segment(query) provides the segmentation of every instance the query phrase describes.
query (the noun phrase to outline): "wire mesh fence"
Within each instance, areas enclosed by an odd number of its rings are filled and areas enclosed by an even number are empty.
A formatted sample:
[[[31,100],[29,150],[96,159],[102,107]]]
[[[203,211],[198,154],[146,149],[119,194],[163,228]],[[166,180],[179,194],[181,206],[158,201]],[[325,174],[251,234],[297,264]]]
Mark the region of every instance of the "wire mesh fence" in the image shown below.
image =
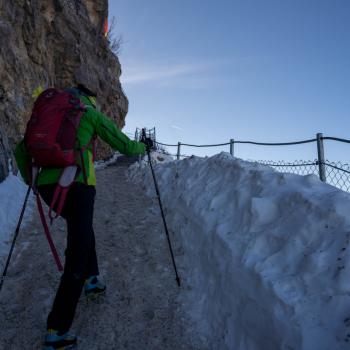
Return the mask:
[[[326,170],[326,182],[345,191],[350,192],[350,166],[346,163],[344,164],[338,161],[339,162],[331,162],[327,160],[326,160],[325,164]]]
[[[303,176],[313,174],[319,177],[319,164],[318,160],[308,161],[301,160],[297,160],[293,162],[278,161],[264,160],[249,160],[263,165],[267,165],[273,167],[277,171],[283,173],[291,173],[301,175]],[[337,162],[333,162],[326,160],[324,164],[326,169],[326,182],[331,185],[343,190],[343,191],[350,192],[350,166],[346,163]],[[191,157],[189,155],[181,154],[180,159]],[[178,154],[168,154],[176,158]]]
[[[318,164],[318,160],[310,161],[298,160],[293,162],[275,161],[258,160],[256,162],[261,164],[270,166],[277,170],[278,172],[287,173],[292,173],[302,175],[314,174],[318,176],[319,175]]]
[[[310,161],[306,161],[300,160],[292,162],[258,160],[257,163],[270,166],[282,173],[291,173],[301,175],[306,175],[313,174],[319,176],[319,164],[318,160]],[[324,163],[325,168],[325,172],[326,182],[331,185],[343,190],[343,191],[350,192],[350,167],[347,163],[337,162],[332,162],[326,159]]]
[[[349,144],[350,140],[334,137],[324,137],[322,133],[317,133],[315,138],[300,141],[272,143],[249,141],[243,141],[230,139],[230,142],[207,145],[196,145],[179,142],[176,144],[169,144],[156,141],[155,143],[157,146],[168,147],[177,147],[177,153],[175,154],[169,152],[167,153],[179,160],[189,157],[188,155],[184,155],[180,146],[197,147],[205,147],[230,146],[230,151],[231,155],[234,155],[234,144],[247,144],[261,146],[288,146],[313,143],[317,143],[317,156],[318,158],[312,161],[298,160],[291,162],[280,161],[262,160],[255,161],[255,162],[273,167],[275,169],[279,172],[286,173],[292,173],[300,175],[306,175],[313,174],[319,177],[322,181],[348,192],[350,192],[350,167],[347,163],[343,163],[339,161],[334,162],[334,161],[325,160],[324,155],[324,140],[335,141]]]

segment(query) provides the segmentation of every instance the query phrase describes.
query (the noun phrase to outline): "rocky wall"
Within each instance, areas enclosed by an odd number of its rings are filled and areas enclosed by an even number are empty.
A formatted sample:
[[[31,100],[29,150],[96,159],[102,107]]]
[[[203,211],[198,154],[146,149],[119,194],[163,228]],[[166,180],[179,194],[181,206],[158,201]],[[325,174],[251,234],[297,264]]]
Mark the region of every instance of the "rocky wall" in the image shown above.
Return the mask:
[[[54,86],[60,88],[75,85],[79,83],[86,85],[89,89],[97,92],[102,111],[115,120],[119,126],[123,128],[128,106],[128,101],[122,90],[119,79],[121,72],[120,64],[117,57],[110,51],[108,40],[103,34],[103,28],[104,22],[108,15],[108,0],[0,0],[0,181],[6,176],[8,159],[13,157],[14,146],[23,135],[33,102],[32,93],[39,86],[45,88]],[[100,145],[98,154],[101,158],[110,155],[110,149],[104,145]]]

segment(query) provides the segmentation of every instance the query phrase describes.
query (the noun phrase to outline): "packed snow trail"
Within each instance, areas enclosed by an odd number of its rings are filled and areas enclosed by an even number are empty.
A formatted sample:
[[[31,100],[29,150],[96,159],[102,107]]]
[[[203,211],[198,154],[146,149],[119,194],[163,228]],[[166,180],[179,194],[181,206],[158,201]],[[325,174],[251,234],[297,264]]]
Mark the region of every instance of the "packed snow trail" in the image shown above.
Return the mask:
[[[178,300],[178,296],[181,291],[176,284],[157,202],[143,194],[141,187],[128,182],[125,173],[128,164],[119,161],[114,165],[97,172],[97,195],[95,205],[94,227],[101,275],[107,283],[107,294],[94,302],[87,302],[84,295],[81,296],[72,330],[78,335],[79,350],[134,349],[153,350],[174,349],[207,349],[198,343],[198,338],[188,321]],[[53,260],[36,210],[32,220],[20,234],[12,263],[0,297],[0,350],[41,349],[46,326],[46,318],[51,306],[60,278]],[[60,218],[53,224],[52,235],[63,258],[66,232],[64,221]]]

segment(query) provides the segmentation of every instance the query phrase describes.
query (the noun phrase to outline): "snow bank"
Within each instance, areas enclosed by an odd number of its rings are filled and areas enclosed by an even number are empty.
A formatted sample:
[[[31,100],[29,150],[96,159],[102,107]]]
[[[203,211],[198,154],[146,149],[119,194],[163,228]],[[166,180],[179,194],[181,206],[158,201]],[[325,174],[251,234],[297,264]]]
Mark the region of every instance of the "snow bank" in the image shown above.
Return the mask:
[[[188,287],[182,293],[183,300],[189,312],[207,338],[209,346],[214,349],[255,350],[293,349],[298,350],[325,350],[348,349],[350,345],[350,262],[349,244],[350,234],[350,195],[336,188],[321,182],[313,175],[304,176],[277,173],[272,168],[236,159],[225,152],[210,158],[192,157],[188,159],[155,166],[157,177],[168,222],[173,234],[180,237],[184,253],[175,257],[181,266],[180,272]],[[131,166],[129,173],[133,181],[141,181],[150,194],[155,195],[150,172],[145,162]]]
[[[9,249],[9,245],[17,225],[21,210],[25,197],[28,188],[19,177],[10,174],[4,181],[0,183],[0,254],[0,266],[4,262],[5,256],[7,256]],[[31,203],[29,202],[27,207],[25,219],[30,215],[31,209]]]
[[[168,154],[155,151],[154,150],[151,154],[152,164],[155,163],[168,163],[174,161],[174,158],[170,155]],[[146,160],[148,159],[146,155],[146,158],[143,159]]]
[[[108,166],[115,163],[121,155],[119,152],[114,152],[112,156],[107,160],[102,160],[96,161],[94,162],[94,166],[96,170],[100,170],[104,169]]]

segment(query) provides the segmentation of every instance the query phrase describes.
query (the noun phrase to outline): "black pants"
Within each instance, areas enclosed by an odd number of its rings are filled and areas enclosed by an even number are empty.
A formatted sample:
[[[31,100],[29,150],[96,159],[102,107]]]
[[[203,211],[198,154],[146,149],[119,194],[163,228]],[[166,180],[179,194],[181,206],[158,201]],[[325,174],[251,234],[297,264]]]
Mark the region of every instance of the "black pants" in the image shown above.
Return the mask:
[[[95,248],[95,240],[93,228],[93,212],[95,195],[96,191],[94,186],[90,186],[80,183],[74,183],[68,192],[61,216],[67,221],[67,248],[65,254],[65,261],[64,272],[61,278],[60,284],[50,313],[47,320],[47,328],[55,329],[64,332],[68,331],[72,324],[77,304],[83,288],[85,279],[91,276],[99,274],[97,259]],[[45,202],[50,205],[56,186],[57,185],[43,185],[39,187],[39,193]]]

